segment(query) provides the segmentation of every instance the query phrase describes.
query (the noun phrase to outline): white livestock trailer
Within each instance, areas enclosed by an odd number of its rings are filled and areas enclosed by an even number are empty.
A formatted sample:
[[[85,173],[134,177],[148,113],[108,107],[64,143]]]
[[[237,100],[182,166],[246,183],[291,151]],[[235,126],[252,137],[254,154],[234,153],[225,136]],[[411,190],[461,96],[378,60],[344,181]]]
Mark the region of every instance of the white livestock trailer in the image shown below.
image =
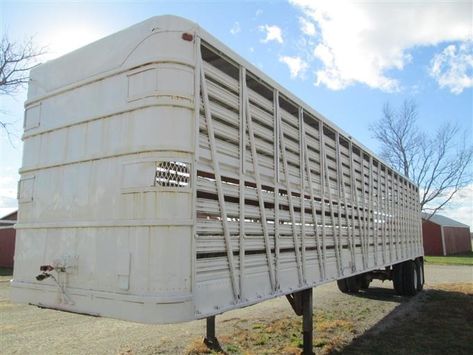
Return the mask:
[[[195,24],[174,16],[155,17],[32,69],[25,111],[24,151],[18,195],[19,207],[12,300],[45,307],[147,323],[180,322],[203,318],[210,318],[210,334],[214,315],[286,294],[296,311],[311,316],[311,288],[336,279],[343,292],[355,292],[368,285],[373,278],[392,279],[399,294],[414,294],[423,287],[421,221],[417,186],[387,166],[362,145]]]

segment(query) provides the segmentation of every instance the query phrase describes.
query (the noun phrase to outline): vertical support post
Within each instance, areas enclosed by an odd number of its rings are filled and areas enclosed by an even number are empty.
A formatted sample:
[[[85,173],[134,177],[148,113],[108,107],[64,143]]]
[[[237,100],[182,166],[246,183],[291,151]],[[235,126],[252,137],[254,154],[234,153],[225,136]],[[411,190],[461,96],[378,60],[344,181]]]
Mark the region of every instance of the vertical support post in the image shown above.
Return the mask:
[[[204,343],[209,349],[217,351],[221,351],[222,349],[216,337],[215,324],[215,320],[216,316],[211,316],[206,318],[206,336],[204,339]]]
[[[368,219],[366,215],[367,208],[366,205],[366,190],[365,173],[364,158],[365,154],[363,150],[360,149],[361,179],[362,185],[361,194],[362,194],[361,198],[363,222],[362,227],[363,232],[363,236],[361,240],[362,251],[363,257],[363,266],[365,269],[368,268],[369,260],[369,232]]]
[[[392,172],[392,193],[393,225],[393,229],[395,241],[396,258],[398,259],[401,257],[400,248],[400,240],[399,219],[397,203],[397,190],[396,177],[396,173]]]
[[[213,120],[210,108],[210,102],[207,90],[207,85],[203,66],[201,53],[199,47],[199,59],[201,93],[203,98],[205,119],[207,124],[207,128],[214,173],[216,185],[222,225],[229,268],[235,303],[238,303],[240,299],[239,286],[236,278],[236,274],[234,262],[232,241],[228,224],[226,209],[226,204],[224,198],[224,193],[220,171],[220,167],[219,158],[217,154],[216,140],[214,132]]]
[[[274,142],[274,165],[275,169],[274,182],[274,238],[275,260],[275,274],[276,290],[280,290],[280,235],[279,228],[280,224],[279,219],[279,198],[280,194],[279,190],[280,180],[280,152],[279,131],[280,129],[278,117],[279,113],[279,106],[278,93],[275,89],[273,92],[273,118],[274,136],[273,134]]]
[[[199,153],[201,149],[199,147],[200,127],[201,119],[201,90],[200,73],[202,61],[201,60],[201,52],[200,48],[201,44],[200,38],[196,35],[194,52],[195,58],[194,89],[194,135],[193,148],[194,154],[193,163],[191,167],[192,173],[191,181],[193,181],[192,194],[193,194],[192,203],[192,218],[193,220],[191,246],[192,250],[192,261],[191,288],[192,290],[196,289],[196,247],[198,235],[197,234],[197,190],[196,186],[198,185],[197,168],[199,160]]]
[[[423,254],[424,253],[423,244],[423,234],[421,213],[419,189],[416,186],[416,216],[418,232],[417,234],[418,240],[417,238],[418,248],[418,252]]]
[[[335,220],[334,206],[332,196],[329,175],[328,171],[327,156],[325,150],[325,145],[323,123],[321,122],[319,127],[320,147],[321,160],[323,163],[323,172],[321,171],[325,178],[322,182],[327,185],[326,186],[328,194],[330,213],[330,221],[332,229],[335,255],[336,259],[337,269],[337,275],[340,276],[342,275],[342,270],[341,255],[339,241],[337,237],[337,230]],[[322,192],[323,203],[325,203],[324,192]],[[322,210],[322,214],[324,215],[326,211]],[[325,222],[324,224],[324,231],[325,229]],[[325,234],[324,237],[325,240]]]
[[[209,339],[213,340],[216,339],[215,332],[215,316],[211,316],[206,318],[206,338]]]
[[[445,239],[444,228],[445,227],[441,226],[441,234],[442,250],[442,255],[445,256],[447,255]]]
[[[302,321],[303,329],[303,355],[313,355],[313,315],[312,288],[310,288],[305,290],[301,291],[302,301],[302,307],[303,323]]]
[[[350,220],[345,181],[343,169],[341,148],[340,145],[340,137],[338,131],[336,134],[337,143],[336,141],[337,155],[337,175],[339,180],[339,207],[343,196],[343,200],[345,215],[345,219],[347,235],[347,242],[351,260],[350,267],[352,272],[356,270],[355,267],[356,259],[355,261],[354,241],[353,224],[350,224]],[[352,209],[353,205],[352,204],[350,212],[354,211]],[[339,214],[339,221],[341,217]],[[351,170],[350,173],[351,176]],[[350,216],[353,217],[353,215]]]
[[[259,169],[258,155],[256,147],[256,141],[253,124],[253,120],[250,109],[248,97],[245,97],[246,113],[248,131],[251,150],[251,154],[253,162],[254,178],[256,183],[258,200],[259,204],[261,225],[262,227],[265,247],[271,287],[274,293],[276,290],[276,283],[275,278],[273,257],[271,251],[271,247],[269,237],[268,225],[266,215],[266,208],[264,203],[264,199],[260,174]]]
[[[357,194],[356,178],[355,174],[353,152],[353,147],[351,138],[348,143],[349,157],[350,178],[351,196],[351,206],[352,232],[354,255],[354,262],[352,270],[355,271],[357,270],[356,259],[356,239],[355,216],[355,204],[358,218],[359,234],[360,241],[361,239],[361,226],[359,206]]]
[[[375,191],[374,186],[374,178],[373,174],[374,170],[373,165],[373,159],[371,155],[369,157],[369,186],[368,190],[369,194],[369,203],[368,220],[370,232],[369,231],[370,235],[372,229],[372,237],[371,239],[373,243],[374,261],[374,266],[378,265],[378,251],[377,224],[375,216],[374,203],[373,199]]]
[[[239,88],[240,110],[240,115],[239,119],[240,127],[240,140],[239,144],[240,162],[239,201],[239,224],[240,228],[239,232],[240,236],[239,240],[240,242],[240,260],[239,264],[240,274],[240,299],[245,299],[245,273],[246,275],[245,264],[245,202],[246,188],[245,186],[246,176],[246,111],[247,107],[246,102],[246,69],[242,66],[240,66]]]
[[[310,165],[309,154],[305,137],[305,124],[303,119],[302,121],[303,143],[304,157],[306,169],[306,174],[308,183],[309,193],[311,201],[311,209],[314,229],[314,233],[316,242],[317,257],[319,266],[320,280],[325,280],[325,264],[322,258],[321,244],[319,235],[317,227],[318,224],[317,219],[317,215],[315,201],[314,189],[312,179],[312,175]]]
[[[325,162],[324,155],[325,155],[323,134],[323,125],[322,121],[318,121],[319,139],[319,155],[320,177],[321,204],[321,214],[322,236],[322,251],[323,255],[324,275],[324,280],[326,277],[326,268],[325,270],[327,264],[326,259],[326,243],[327,239],[326,234],[325,211],[326,211],[325,194]]]
[[[276,117],[278,121],[279,129],[279,136],[281,147],[281,155],[283,162],[283,166],[285,175],[286,189],[289,208],[289,212],[292,224],[293,236],[293,240],[298,271],[299,286],[303,285],[304,281],[302,267],[301,253],[298,240],[298,236],[295,217],[293,202],[293,197],[291,188],[291,184],[289,175],[289,171],[287,159],[285,139],[283,129],[281,115],[279,111]],[[277,101],[277,107],[279,108],[279,92],[275,89],[275,97]]]
[[[298,109],[299,127],[299,156],[300,186],[301,208],[300,212],[301,218],[300,222],[301,224],[301,250],[302,266],[303,280],[304,284],[307,284],[307,262],[305,240],[306,223],[305,220],[305,187],[304,178],[305,180],[304,171],[304,142],[305,134],[303,120],[304,122],[303,114],[303,110],[300,106]]]
[[[343,240],[342,215],[342,210],[341,203],[342,199],[343,179],[343,175],[341,162],[340,143],[339,133],[335,131],[335,157],[336,163],[335,170],[336,168],[337,192],[336,200],[337,202],[338,224],[338,251],[340,262],[340,271],[342,276],[344,271],[342,254],[343,246]],[[347,239],[349,239],[348,224],[347,222]],[[346,208],[346,202],[345,204],[345,210]]]

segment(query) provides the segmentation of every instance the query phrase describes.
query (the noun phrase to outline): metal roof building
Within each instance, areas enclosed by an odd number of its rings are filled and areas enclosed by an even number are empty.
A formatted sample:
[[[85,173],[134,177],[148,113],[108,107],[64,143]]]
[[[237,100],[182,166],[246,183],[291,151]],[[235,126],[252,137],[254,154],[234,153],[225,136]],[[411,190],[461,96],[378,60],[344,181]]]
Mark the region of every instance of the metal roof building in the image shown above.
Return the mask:
[[[422,226],[423,236],[423,242],[425,255],[448,255],[464,253],[471,251],[472,247],[469,226],[442,215],[435,215],[429,218],[429,214],[423,212],[422,216],[423,220]]]
[[[13,263],[15,246],[16,232],[13,225],[17,222],[17,210],[1,218],[0,219],[0,267],[13,268]]]

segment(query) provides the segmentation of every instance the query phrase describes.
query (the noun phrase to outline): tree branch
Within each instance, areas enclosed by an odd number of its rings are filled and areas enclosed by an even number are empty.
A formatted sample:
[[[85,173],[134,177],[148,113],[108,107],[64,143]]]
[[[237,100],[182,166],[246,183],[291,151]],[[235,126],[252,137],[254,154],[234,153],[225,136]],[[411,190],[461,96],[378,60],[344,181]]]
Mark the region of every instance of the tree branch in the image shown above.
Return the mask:
[[[401,172],[419,186],[421,198],[420,202],[422,210],[432,210],[433,214],[448,204],[459,190],[473,181],[473,176],[469,171],[473,158],[473,147],[464,140],[463,146],[458,144],[460,128],[447,123],[441,127],[433,138],[427,137],[416,125],[418,111],[416,103],[411,100],[406,100],[397,112],[387,102],[383,107],[383,115],[380,120],[370,127],[374,137],[381,143],[381,156],[395,169]],[[435,202],[435,207],[426,206]]]
[[[5,34],[0,41],[0,95],[12,95],[18,92],[24,85],[28,83],[29,77],[29,72],[36,64],[38,57],[46,53],[45,48],[35,48],[33,44],[33,39],[31,38],[21,44],[11,42]],[[13,131],[10,130],[11,123],[0,119],[0,130],[6,134],[11,144]]]

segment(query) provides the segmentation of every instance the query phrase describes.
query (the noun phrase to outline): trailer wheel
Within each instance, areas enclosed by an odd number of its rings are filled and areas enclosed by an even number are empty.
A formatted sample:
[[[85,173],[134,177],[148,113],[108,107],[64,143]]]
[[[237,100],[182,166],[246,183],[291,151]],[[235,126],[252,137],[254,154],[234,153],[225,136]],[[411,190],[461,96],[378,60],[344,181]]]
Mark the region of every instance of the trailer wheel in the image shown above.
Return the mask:
[[[423,259],[421,258],[417,258],[415,262],[416,266],[417,274],[417,292],[421,292],[423,289],[424,281],[425,283],[424,270]]]
[[[349,292],[352,293],[356,293],[360,290],[362,285],[361,278],[361,277],[357,275],[358,276],[353,276],[346,279],[347,284]]]
[[[368,289],[371,282],[370,277],[369,279],[368,275],[360,275],[360,287],[363,291],[364,290]]]
[[[393,283],[394,288],[397,294],[402,295],[404,294],[403,281],[403,262],[399,264],[393,265],[392,275]]]
[[[350,292],[348,287],[347,280],[346,278],[338,280],[337,281],[337,285],[339,289],[342,293],[348,293]]]
[[[413,296],[417,293],[418,283],[418,276],[416,263],[411,260],[407,260],[409,261],[404,262],[403,269],[403,294],[407,296]]]

